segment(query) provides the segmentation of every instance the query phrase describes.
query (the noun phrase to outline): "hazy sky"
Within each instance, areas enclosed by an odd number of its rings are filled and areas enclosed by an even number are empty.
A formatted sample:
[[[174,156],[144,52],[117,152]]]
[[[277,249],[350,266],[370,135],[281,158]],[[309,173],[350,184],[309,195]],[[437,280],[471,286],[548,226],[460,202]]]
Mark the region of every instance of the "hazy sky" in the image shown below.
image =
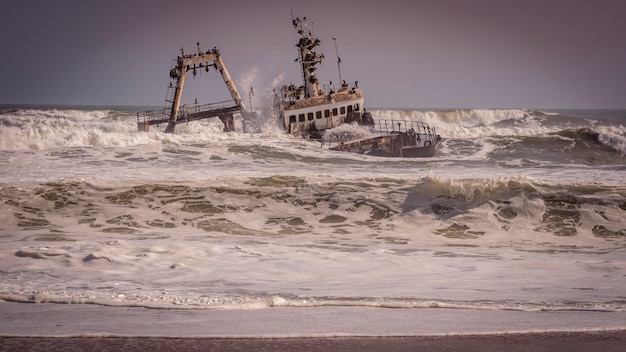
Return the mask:
[[[329,0],[293,1],[225,0],[4,0],[0,17],[0,104],[163,105],[172,62],[182,49],[194,53],[198,40],[203,50],[217,46],[233,79],[241,90],[251,80],[258,97],[271,89],[271,82],[282,75],[283,83],[301,84],[295,44],[298,40],[291,24],[291,9],[296,17],[307,17],[323,43],[318,52],[324,53],[326,59],[318,71],[322,83],[338,79],[336,54],[332,37],[337,36],[343,78],[350,82],[358,80],[368,107],[421,108],[626,108],[626,1],[622,0]],[[213,102],[228,98],[228,93],[218,74],[212,71],[187,80],[183,101]]]

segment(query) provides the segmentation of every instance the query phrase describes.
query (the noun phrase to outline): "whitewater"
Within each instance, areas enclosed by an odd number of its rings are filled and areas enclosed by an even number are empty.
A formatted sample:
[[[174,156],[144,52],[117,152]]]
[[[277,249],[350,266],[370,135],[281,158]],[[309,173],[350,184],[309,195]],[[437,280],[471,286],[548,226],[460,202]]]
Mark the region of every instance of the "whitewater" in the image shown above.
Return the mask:
[[[224,133],[219,119],[178,125],[176,134],[164,134],[164,126],[152,126],[151,132],[138,132],[135,117],[138,107],[1,107],[0,115],[0,301],[25,303],[67,303],[108,307],[143,307],[170,310],[275,310],[291,306],[322,312],[328,307],[402,308],[414,311],[460,309],[465,311],[574,312],[626,312],[626,110],[437,109],[370,109],[374,119],[419,120],[437,128],[444,141],[434,158],[417,159],[385,158],[332,151],[324,144],[284,134],[270,115],[251,133],[242,133],[243,121],[237,120],[237,133]],[[359,126],[344,126],[359,135]]]

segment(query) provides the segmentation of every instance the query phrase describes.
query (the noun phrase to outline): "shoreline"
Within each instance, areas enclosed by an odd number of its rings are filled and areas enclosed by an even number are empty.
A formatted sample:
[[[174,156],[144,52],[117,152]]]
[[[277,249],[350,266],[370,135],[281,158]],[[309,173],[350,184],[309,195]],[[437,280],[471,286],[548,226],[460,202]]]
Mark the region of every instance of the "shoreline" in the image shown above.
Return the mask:
[[[332,307],[301,308],[281,307],[259,309],[153,309],[134,307],[115,307],[81,304],[19,303],[0,301],[0,352],[55,350],[144,351],[179,351],[202,350],[237,351],[295,351],[304,352],[349,351],[375,351],[398,352],[422,350],[427,351],[534,351],[538,352],[579,351],[601,350],[607,352],[622,351],[626,343],[626,312],[574,311],[520,311],[431,308],[408,309],[404,308]]]

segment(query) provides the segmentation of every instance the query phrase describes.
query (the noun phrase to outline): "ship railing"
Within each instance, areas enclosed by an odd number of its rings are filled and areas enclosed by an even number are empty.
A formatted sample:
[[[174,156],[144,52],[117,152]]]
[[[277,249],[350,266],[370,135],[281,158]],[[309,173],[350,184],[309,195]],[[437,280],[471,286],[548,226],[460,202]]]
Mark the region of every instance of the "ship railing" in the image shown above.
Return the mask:
[[[375,120],[375,124],[379,131],[387,133],[413,133],[418,134],[424,136],[429,140],[434,141],[437,137],[437,133],[435,127],[431,127],[427,124],[420,121],[404,120]]]
[[[366,136],[356,136],[349,133],[341,134],[330,137],[323,138],[321,142],[321,147],[333,148],[350,151],[361,148],[361,146],[383,141],[387,136],[401,133],[415,136],[418,140],[429,141],[432,145],[440,138],[435,128],[431,127],[427,124],[420,121],[402,120],[375,120],[375,124],[371,128],[373,133]]]
[[[324,84],[321,88],[322,94],[327,95],[331,93],[335,93],[345,91],[354,91],[359,88],[358,87],[358,82],[352,83],[354,84],[350,84],[343,82],[345,83],[339,84],[341,85],[335,84]]]
[[[183,118],[187,116],[197,114],[202,112],[223,109],[230,108],[236,105],[231,99],[226,101],[222,101],[213,103],[203,104],[198,104],[196,101],[195,103],[182,105],[179,109],[179,118]]]
[[[148,126],[163,123],[169,121],[169,111],[166,107],[162,109],[137,112],[137,123],[139,127],[140,131],[148,131]]]
[[[195,102],[190,104],[180,105],[178,113],[178,120],[184,119],[188,116],[202,112],[207,111],[229,108],[236,104],[231,100],[202,104]],[[137,122],[139,123],[156,124],[165,122],[169,120],[171,112],[171,108],[166,107],[161,109],[145,111],[137,113]]]

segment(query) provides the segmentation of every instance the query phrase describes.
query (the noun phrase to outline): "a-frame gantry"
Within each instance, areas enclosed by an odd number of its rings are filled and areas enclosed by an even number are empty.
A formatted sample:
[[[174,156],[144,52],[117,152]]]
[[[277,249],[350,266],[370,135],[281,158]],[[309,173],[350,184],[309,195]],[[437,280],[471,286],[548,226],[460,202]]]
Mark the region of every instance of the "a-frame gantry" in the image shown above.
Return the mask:
[[[238,112],[245,116],[246,108],[222,60],[220,50],[216,47],[202,53],[198,42],[197,54],[186,54],[181,49],[181,55],[177,57],[175,67],[170,70],[170,77],[176,80],[175,86],[170,86],[173,90],[173,94],[166,102],[166,106],[163,110],[142,112],[137,114],[138,122],[138,130],[143,131],[148,131],[150,125],[156,125],[167,122],[166,133],[175,133],[176,123],[198,120],[213,117],[219,117],[224,125],[224,131],[235,131],[233,115]],[[233,100],[232,102],[223,102],[203,105],[181,106],[182,93],[187,72],[191,70],[195,77],[199,69],[209,70],[210,66],[219,71]]]

